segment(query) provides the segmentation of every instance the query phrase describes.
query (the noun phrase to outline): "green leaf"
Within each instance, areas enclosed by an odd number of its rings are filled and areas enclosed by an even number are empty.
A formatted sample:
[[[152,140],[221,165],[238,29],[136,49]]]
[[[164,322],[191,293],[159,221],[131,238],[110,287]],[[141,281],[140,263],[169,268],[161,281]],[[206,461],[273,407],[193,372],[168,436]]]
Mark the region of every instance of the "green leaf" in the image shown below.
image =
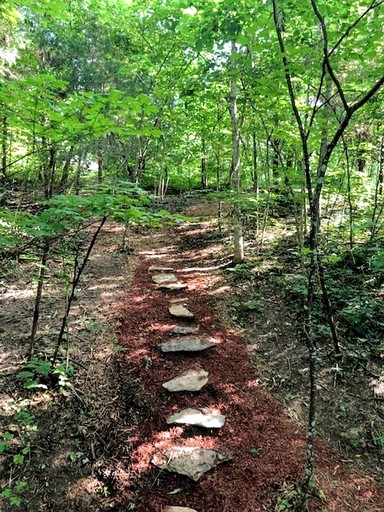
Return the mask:
[[[23,370],[23,371],[17,373],[16,377],[22,380],[34,378],[35,374],[36,373],[27,370]]]
[[[48,389],[47,385],[41,384],[35,380],[30,380],[26,382],[25,383],[23,387],[26,389]]]
[[[19,454],[14,455],[13,460],[14,464],[18,465],[22,465],[24,463],[25,457],[26,456],[21,453]]]
[[[9,499],[11,505],[14,506],[18,507],[19,506],[22,504],[22,501],[20,497],[13,495],[15,496],[10,497],[10,501]]]
[[[0,492],[0,497],[5,498],[10,498],[12,495],[13,494],[11,489],[8,487],[4,489]]]
[[[19,491],[23,491],[26,488],[28,484],[26,480],[20,480],[15,486],[15,490],[21,492]]]

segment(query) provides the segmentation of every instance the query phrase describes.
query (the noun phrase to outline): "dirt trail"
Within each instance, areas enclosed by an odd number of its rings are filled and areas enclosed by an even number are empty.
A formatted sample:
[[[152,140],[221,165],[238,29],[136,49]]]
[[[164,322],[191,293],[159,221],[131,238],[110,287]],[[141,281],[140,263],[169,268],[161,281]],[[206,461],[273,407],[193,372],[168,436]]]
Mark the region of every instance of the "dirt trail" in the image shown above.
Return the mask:
[[[146,236],[147,249],[140,253],[140,262],[120,313],[120,343],[125,349],[121,364],[127,381],[126,412],[136,419],[127,436],[129,456],[123,463],[118,481],[120,510],[131,510],[160,512],[168,505],[191,507],[200,512],[247,512],[274,511],[278,491],[284,486],[288,493],[291,484],[302,477],[305,454],[305,429],[289,417],[281,404],[263,390],[243,340],[224,317],[225,311],[219,309],[230,290],[217,266],[217,259],[222,255],[208,223],[190,224]],[[326,501],[313,500],[311,511],[348,512],[378,512],[384,510],[384,490],[370,477],[341,462],[323,442],[317,442],[316,458],[318,487],[325,493]],[[198,483],[156,468],[151,462],[152,457],[173,446],[194,446],[219,449],[233,454],[233,459],[203,476]],[[219,343],[217,347],[195,355],[161,353],[158,344],[168,338],[174,325],[199,325],[199,335],[214,336]],[[223,429],[205,431],[196,427],[168,426],[165,419],[172,413],[186,407],[214,407],[227,416]],[[192,366],[200,366],[209,372],[209,383],[198,393],[169,393],[161,387],[162,383]],[[188,285],[187,291],[167,292],[156,289],[148,269],[151,265],[172,266],[180,280]],[[169,301],[178,297],[196,316],[192,323],[172,319],[168,311]]]

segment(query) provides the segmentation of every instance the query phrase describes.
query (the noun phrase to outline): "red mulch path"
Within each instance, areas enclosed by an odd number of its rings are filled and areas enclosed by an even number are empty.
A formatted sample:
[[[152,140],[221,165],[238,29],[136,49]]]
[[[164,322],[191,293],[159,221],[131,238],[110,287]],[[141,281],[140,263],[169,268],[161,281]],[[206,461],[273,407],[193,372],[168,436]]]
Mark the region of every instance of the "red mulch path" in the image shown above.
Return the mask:
[[[299,480],[303,474],[305,454],[305,429],[289,418],[282,405],[261,388],[244,344],[238,335],[225,329],[220,321],[220,312],[214,309],[215,300],[212,288],[216,271],[203,272],[184,270],[193,267],[208,267],[214,263],[206,259],[206,253],[197,247],[189,247],[181,253],[177,246],[178,238],[192,236],[187,224],[175,233],[171,232],[149,241],[148,254],[152,248],[154,253],[144,255],[128,293],[121,313],[120,342],[126,349],[122,357],[122,367],[142,386],[142,419],[130,436],[131,457],[127,468],[130,480],[126,492],[121,494],[121,510],[130,510],[129,505],[133,495],[138,512],[160,512],[168,505],[191,507],[200,512],[245,512],[274,511],[278,489],[284,484]],[[319,475],[319,484],[328,501],[313,500],[311,511],[335,511],[378,512],[384,510],[384,490],[370,477],[355,471],[341,462],[323,442],[317,442],[316,463]],[[233,454],[233,459],[205,474],[197,484],[184,477],[161,471],[150,463],[153,455],[176,445],[216,448]],[[161,354],[157,345],[169,336],[174,325],[199,325],[199,335],[211,335],[221,342],[217,347],[197,355]],[[185,407],[214,407],[227,416],[226,425],[220,430],[205,430],[194,427],[168,426],[165,421],[168,415]],[[169,393],[160,386],[182,371],[198,365],[209,372],[209,384],[198,393]],[[165,293],[157,289],[148,270],[150,265],[173,266],[181,281],[190,285],[187,291]],[[195,320],[189,323],[173,319],[168,312],[169,300],[183,297],[185,305],[195,314]],[[251,449],[259,449],[259,456],[250,454]],[[193,226],[194,234],[204,228]],[[170,494],[174,489],[182,489],[177,494]]]

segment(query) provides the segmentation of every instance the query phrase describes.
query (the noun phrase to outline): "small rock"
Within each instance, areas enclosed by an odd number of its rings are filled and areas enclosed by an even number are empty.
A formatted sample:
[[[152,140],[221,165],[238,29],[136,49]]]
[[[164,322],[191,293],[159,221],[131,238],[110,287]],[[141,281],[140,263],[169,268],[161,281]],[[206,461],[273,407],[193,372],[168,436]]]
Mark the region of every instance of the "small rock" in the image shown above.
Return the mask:
[[[187,476],[196,482],[207,472],[222,463],[231,460],[232,456],[223,452],[216,450],[193,447],[176,447],[164,453],[162,456],[156,456],[152,459],[152,463],[158,467],[179,474]]]
[[[178,352],[182,351],[189,352],[199,352],[215,346],[217,343],[215,339],[211,337],[211,338],[204,339],[197,337],[185,337],[176,340],[172,340],[164,342],[160,344],[160,348],[162,352]]]
[[[182,283],[176,282],[177,283],[172,283],[166,284],[168,283],[161,284],[160,283],[159,288],[164,289],[170,291],[177,291],[182,290],[188,288],[188,285]]]
[[[202,369],[196,370],[189,370],[165,383],[161,386],[171,392],[186,391],[199,391],[207,384],[208,380],[208,372]]]
[[[171,332],[175,334],[193,334],[197,333],[198,329],[198,327],[180,326],[175,326],[172,330]]]
[[[152,266],[148,268],[149,272],[163,272],[161,273],[169,272],[173,272],[174,270],[174,269],[170,267]]]
[[[187,408],[183,410],[170,416],[166,419],[167,424],[181,424],[198,426],[206,428],[222,428],[225,423],[225,416],[216,411],[202,410],[190,408]]]
[[[167,506],[164,510],[164,512],[198,512],[194,509],[192,509],[188,507],[168,506]]]
[[[188,309],[181,305],[174,305],[169,308],[170,315],[180,318],[186,318],[190,319],[194,317],[193,313],[188,310]]]
[[[163,284],[168,283],[177,282],[177,277],[173,274],[159,273],[161,274],[156,274],[152,276],[152,280],[157,284]]]

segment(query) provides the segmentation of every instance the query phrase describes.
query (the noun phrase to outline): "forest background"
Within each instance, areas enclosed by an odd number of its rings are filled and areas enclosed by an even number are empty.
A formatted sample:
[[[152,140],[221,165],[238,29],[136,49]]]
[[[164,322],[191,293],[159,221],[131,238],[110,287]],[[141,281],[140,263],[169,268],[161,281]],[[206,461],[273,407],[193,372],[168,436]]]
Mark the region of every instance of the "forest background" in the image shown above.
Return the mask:
[[[0,249],[5,274],[21,261],[32,261],[36,271],[36,296],[25,355],[29,361],[21,378],[28,389],[42,388],[41,375],[65,386],[68,376],[64,366],[68,316],[83,272],[96,241],[106,221],[112,219],[124,225],[126,238],[133,225],[157,226],[180,219],[159,205],[168,195],[182,197],[195,189],[217,204],[220,225],[223,205],[230,205],[229,225],[232,232],[234,263],[238,265],[251,257],[243,247],[250,239],[259,258],[268,232],[278,218],[290,218],[294,227],[290,253],[294,258],[292,272],[281,286],[302,306],[299,314],[310,367],[310,401],[308,425],[307,471],[301,486],[304,497],[309,493],[313,474],[313,440],[315,436],[316,380],[320,359],[331,361],[336,382],[346,370],[358,366],[366,371],[382,360],[384,249],[383,243],[384,131],[383,121],[384,45],[383,37],[384,13],[383,0],[291,1],[210,0],[206,1],[116,0],[102,1],[28,0],[21,3],[14,0],[0,3],[0,216]],[[66,286],[64,313],[56,341],[42,360],[36,340],[44,283],[49,277],[50,262],[61,257],[61,267],[54,276]],[[383,373],[374,373],[376,399],[383,398]],[[384,445],[384,433],[377,430],[370,439],[380,454]],[[5,498],[18,501],[18,491],[7,489]],[[3,451],[8,450],[9,440],[4,438]]]

